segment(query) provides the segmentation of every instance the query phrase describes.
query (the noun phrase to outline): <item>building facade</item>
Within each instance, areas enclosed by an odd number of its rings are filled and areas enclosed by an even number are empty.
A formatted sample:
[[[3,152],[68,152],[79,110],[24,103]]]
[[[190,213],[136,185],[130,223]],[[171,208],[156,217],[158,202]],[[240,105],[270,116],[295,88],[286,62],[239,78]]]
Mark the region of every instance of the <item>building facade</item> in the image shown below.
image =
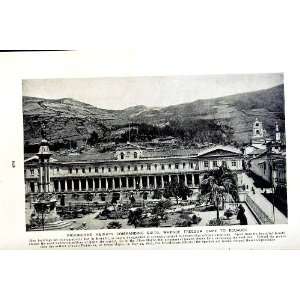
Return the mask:
[[[269,183],[275,188],[279,185],[283,185],[286,186],[286,161],[285,154],[281,153],[273,152],[267,149],[265,152],[250,160],[250,170],[255,174],[259,176]]]
[[[218,168],[222,165],[238,173],[243,170],[242,153],[240,150],[230,146],[224,146],[220,145],[191,151],[185,150],[169,153],[161,151],[142,149],[135,145],[127,145],[119,149],[115,153],[103,154],[100,153],[91,159],[87,157],[82,158],[79,156],[52,159],[49,163],[50,171],[50,190],[59,193],[115,191],[144,190],[162,189],[165,185],[173,180],[184,181],[185,184],[191,188],[198,188],[204,173],[209,170]],[[24,167],[25,185],[26,193],[36,193],[40,190],[38,189],[39,167],[39,161],[37,155],[25,160]]]

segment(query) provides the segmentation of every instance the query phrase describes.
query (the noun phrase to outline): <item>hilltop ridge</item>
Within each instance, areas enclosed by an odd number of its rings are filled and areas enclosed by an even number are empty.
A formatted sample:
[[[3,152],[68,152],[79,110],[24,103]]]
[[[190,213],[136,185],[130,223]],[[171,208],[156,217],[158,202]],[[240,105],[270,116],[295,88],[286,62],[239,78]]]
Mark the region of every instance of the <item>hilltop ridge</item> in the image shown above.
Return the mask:
[[[170,135],[174,133],[183,138],[197,139],[210,141],[215,137],[222,139],[227,142],[231,140],[240,143],[244,143],[250,140],[253,123],[256,117],[262,120],[267,131],[272,132],[276,120],[284,132],[284,85],[279,85],[268,89],[205,100],[198,99],[192,102],[164,107],[148,107],[144,105],[139,105],[120,110],[111,110],[99,108],[72,98],[51,99],[23,96],[24,136],[25,145],[32,145],[38,143],[41,137],[41,125],[45,125],[47,136],[52,143],[57,142],[62,143],[76,141],[86,141],[92,133],[96,132],[100,140],[114,140],[125,134],[129,123],[140,124],[148,124],[158,135],[163,134]],[[147,126],[143,126],[147,133]],[[169,127],[174,130],[169,131]]]

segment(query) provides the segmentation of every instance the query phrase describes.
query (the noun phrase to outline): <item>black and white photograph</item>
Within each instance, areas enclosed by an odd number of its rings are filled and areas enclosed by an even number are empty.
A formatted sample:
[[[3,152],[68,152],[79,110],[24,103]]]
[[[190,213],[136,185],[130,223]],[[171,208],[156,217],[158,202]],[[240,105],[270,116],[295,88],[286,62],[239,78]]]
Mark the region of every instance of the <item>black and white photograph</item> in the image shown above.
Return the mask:
[[[64,78],[50,79],[24,79],[22,83],[24,138],[24,148],[25,214],[27,231],[54,231],[151,228],[160,227],[187,227],[288,224],[284,88],[283,73],[265,74],[236,74],[189,76],[143,77]]]
[[[300,87],[299,1],[239,1],[235,0],[167,1],[19,1],[11,0],[1,3],[0,98],[0,129],[1,135],[0,162],[0,265],[1,299],[92,299],[192,299],[293,299],[299,292],[300,246],[299,155]]]

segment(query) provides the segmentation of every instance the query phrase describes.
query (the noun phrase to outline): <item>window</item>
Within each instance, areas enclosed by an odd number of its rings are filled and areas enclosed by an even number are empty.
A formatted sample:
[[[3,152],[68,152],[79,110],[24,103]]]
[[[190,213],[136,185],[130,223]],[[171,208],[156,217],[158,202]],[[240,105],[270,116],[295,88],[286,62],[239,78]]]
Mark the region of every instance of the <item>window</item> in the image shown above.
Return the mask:
[[[129,171],[130,169],[130,165],[129,164],[127,168],[128,168]]]
[[[82,168],[82,173],[85,173],[85,168]]]
[[[103,166],[102,168],[102,173],[104,173],[104,169],[105,170]]]
[[[124,153],[122,151],[120,155],[121,159],[124,159]]]
[[[256,130],[256,134],[259,134],[259,130]]]
[[[190,168],[193,169],[194,167],[193,162],[190,163]]]
[[[147,170],[151,170],[151,165],[149,163],[147,166]]]
[[[170,170],[172,166],[171,165],[170,163],[168,166]]]
[[[137,171],[138,170],[137,166],[134,166],[134,171]]]
[[[114,171],[117,171],[118,167],[117,169],[117,166],[114,166]]]
[[[98,167],[95,167],[95,173],[98,173]]]
[[[143,170],[143,165],[141,165],[141,170]]]
[[[204,161],[204,167],[207,168],[209,167],[209,162],[208,161]]]
[[[157,169],[157,164],[154,165],[155,169],[156,171]]]
[[[72,168],[69,168],[69,174],[72,174]]]
[[[184,162],[182,165],[184,170],[186,164]]]
[[[34,175],[34,169],[30,169],[30,174],[33,175]]]
[[[164,164],[162,164],[161,167],[162,170],[166,169],[165,168]]]
[[[111,167],[108,167],[108,172],[111,172]]]
[[[232,161],[231,165],[234,167],[236,167],[237,164],[236,161]]]
[[[121,172],[125,171],[124,170],[124,167],[122,165],[121,167]]]
[[[78,173],[78,168],[75,169],[76,173],[77,175]]]
[[[213,167],[217,167],[218,166],[218,162],[217,161],[213,161]]]
[[[134,158],[137,158],[137,152],[134,152]]]
[[[59,167],[57,167],[57,172],[59,172]]]
[[[89,173],[91,173],[91,167],[89,167]]]
[[[259,123],[256,123],[256,127],[260,126],[259,125]]]
[[[179,164],[177,162],[175,165],[175,169],[179,169]]]

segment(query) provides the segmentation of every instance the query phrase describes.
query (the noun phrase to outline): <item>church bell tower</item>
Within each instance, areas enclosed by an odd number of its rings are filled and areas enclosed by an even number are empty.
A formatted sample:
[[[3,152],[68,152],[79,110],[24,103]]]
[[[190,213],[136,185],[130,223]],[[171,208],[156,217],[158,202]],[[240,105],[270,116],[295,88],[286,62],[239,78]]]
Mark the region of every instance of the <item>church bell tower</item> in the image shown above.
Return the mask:
[[[252,145],[256,146],[260,146],[264,144],[265,144],[265,131],[263,127],[263,123],[256,118],[256,119],[253,125],[252,140],[251,138],[252,144]]]
[[[277,122],[275,124],[275,141],[280,143],[281,141],[281,135],[279,130],[279,126]]]

